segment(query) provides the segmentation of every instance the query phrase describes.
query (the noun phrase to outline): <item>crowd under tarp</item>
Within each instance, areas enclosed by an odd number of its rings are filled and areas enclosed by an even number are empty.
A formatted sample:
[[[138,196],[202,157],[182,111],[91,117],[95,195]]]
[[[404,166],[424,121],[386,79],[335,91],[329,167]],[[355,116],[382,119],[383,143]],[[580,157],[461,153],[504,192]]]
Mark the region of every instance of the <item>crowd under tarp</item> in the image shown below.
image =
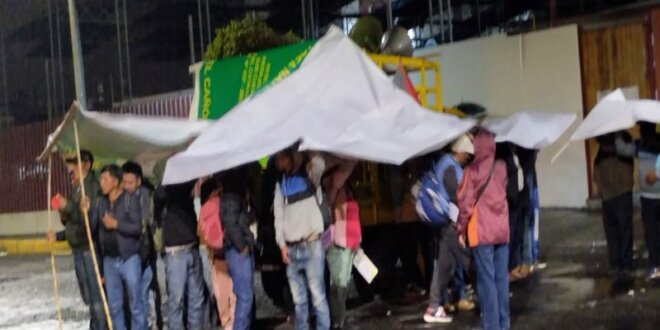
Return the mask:
[[[338,29],[332,28],[325,36],[315,43],[299,69],[286,78],[260,91],[235,107],[216,122],[162,117],[150,117],[92,112],[81,109],[76,101],[49,140],[38,160],[45,160],[55,149],[68,156],[75,152],[74,121],[77,126],[81,148],[90,150],[98,158],[134,160],[143,165],[147,174],[157,162],[168,159],[163,183],[176,183],[191,180],[257,160],[298,143],[300,150],[315,150],[363,160],[399,165],[408,159],[440,149],[472,128],[477,122],[422,108],[416,99],[395,85],[371,59]],[[576,114],[521,112],[505,118],[488,118],[480,125],[496,134],[498,142],[510,142],[529,149],[542,149],[555,142],[575,120]]]
[[[476,122],[424,109],[411,97],[397,87],[371,59],[337,28],[333,28],[315,44],[298,70],[285,79],[265,89],[241,103],[206,130],[184,151],[170,158],[167,163],[163,183],[179,183],[245,164],[276,152],[299,142],[301,150],[323,151],[365,160],[393,164],[399,164],[412,157],[441,148],[473,127]]]

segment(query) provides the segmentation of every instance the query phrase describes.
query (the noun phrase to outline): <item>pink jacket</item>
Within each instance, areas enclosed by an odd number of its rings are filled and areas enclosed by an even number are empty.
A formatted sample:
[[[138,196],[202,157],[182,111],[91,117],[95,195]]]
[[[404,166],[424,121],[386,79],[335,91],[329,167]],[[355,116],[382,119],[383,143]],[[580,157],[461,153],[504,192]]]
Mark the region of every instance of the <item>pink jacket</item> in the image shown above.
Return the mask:
[[[506,196],[506,184],[507,180],[506,165],[504,161],[495,159],[495,136],[491,133],[481,129],[474,138],[475,155],[473,162],[464,169],[463,181],[459,190],[459,210],[458,229],[460,234],[467,234],[467,241],[470,247],[475,247],[481,245],[495,245],[509,243],[509,230],[508,207]],[[483,193],[478,197],[478,192],[483,189]],[[492,170],[490,181],[488,177]]]
[[[344,188],[337,193],[334,210],[334,222],[331,226],[333,241],[335,245],[352,250],[357,251],[359,248],[361,241],[361,229],[358,203],[352,199],[347,199],[346,193]]]
[[[358,203],[354,200],[347,197],[345,188],[346,182],[357,164],[356,160],[341,159],[327,155],[325,159],[331,172],[324,180],[324,186],[326,193],[334,212],[334,221],[331,227],[332,237],[332,241],[335,245],[353,250],[358,250],[361,240],[361,229]]]

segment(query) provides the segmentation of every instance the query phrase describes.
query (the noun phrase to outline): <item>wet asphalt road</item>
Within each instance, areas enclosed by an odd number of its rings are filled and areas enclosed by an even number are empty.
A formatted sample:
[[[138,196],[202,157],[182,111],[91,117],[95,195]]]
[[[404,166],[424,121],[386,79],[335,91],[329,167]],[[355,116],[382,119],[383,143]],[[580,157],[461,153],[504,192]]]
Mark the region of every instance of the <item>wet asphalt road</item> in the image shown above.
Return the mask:
[[[568,210],[543,210],[541,217],[541,256],[548,268],[536,273],[526,281],[512,284],[511,291],[512,329],[660,329],[660,284],[644,282],[645,257],[640,220],[635,218],[635,255],[639,270],[630,281],[622,283],[615,282],[608,276],[604,235],[599,214]],[[55,319],[52,283],[49,258],[45,256],[11,257],[0,258],[0,329],[55,329]],[[352,302],[349,319],[352,329],[472,329],[479,325],[478,315],[474,313],[457,314],[452,325],[426,325],[421,318],[426,305],[423,297],[409,293],[402,297],[375,300],[367,303]],[[64,329],[85,329],[86,308],[80,300],[70,256],[58,256],[57,260]],[[265,295],[257,278],[257,329],[293,329],[287,322],[285,313],[273,306]]]

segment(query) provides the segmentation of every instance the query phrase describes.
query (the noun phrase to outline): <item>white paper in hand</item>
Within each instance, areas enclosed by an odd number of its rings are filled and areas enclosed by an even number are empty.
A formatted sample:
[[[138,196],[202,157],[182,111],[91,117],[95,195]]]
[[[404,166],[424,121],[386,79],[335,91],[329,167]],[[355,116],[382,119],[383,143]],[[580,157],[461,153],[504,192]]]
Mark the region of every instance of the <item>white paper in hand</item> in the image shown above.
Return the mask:
[[[362,249],[357,252],[353,261],[353,265],[363,277],[367,283],[371,283],[378,273],[378,269],[373,263],[366,255]]]
[[[449,218],[450,218],[452,222],[456,223],[458,219],[459,212],[459,208],[453,203],[449,203]]]

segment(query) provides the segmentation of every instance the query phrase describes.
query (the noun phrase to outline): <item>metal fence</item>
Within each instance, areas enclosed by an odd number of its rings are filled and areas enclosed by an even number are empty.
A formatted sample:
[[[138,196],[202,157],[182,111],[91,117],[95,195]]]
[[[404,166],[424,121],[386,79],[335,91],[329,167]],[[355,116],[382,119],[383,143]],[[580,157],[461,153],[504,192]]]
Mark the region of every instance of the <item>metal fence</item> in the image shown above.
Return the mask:
[[[48,136],[57,126],[58,122],[43,122],[10,128],[0,133],[0,192],[0,213],[27,212],[47,209],[48,202],[47,193],[48,164],[36,162],[36,158],[45,147]],[[53,162],[53,192],[67,193],[70,188],[67,178],[66,168],[62,161],[58,159]]]
[[[46,191],[47,187],[48,164],[36,162],[36,158],[41,152],[46,144],[48,136],[57,126],[60,122],[42,122],[20,126],[15,126],[0,132],[0,213],[12,213],[45,210],[48,204]],[[136,100],[128,104],[121,104],[105,112],[147,116],[188,118],[192,96],[192,91],[183,91]],[[53,158],[53,193],[66,193],[71,189],[65,165],[59,158]]]
[[[112,109],[107,111],[111,113],[141,115],[142,116],[171,117],[186,118],[188,117],[193,96],[193,90],[184,90],[176,92],[152,96],[138,99],[134,99],[129,102],[125,102],[114,105]]]

